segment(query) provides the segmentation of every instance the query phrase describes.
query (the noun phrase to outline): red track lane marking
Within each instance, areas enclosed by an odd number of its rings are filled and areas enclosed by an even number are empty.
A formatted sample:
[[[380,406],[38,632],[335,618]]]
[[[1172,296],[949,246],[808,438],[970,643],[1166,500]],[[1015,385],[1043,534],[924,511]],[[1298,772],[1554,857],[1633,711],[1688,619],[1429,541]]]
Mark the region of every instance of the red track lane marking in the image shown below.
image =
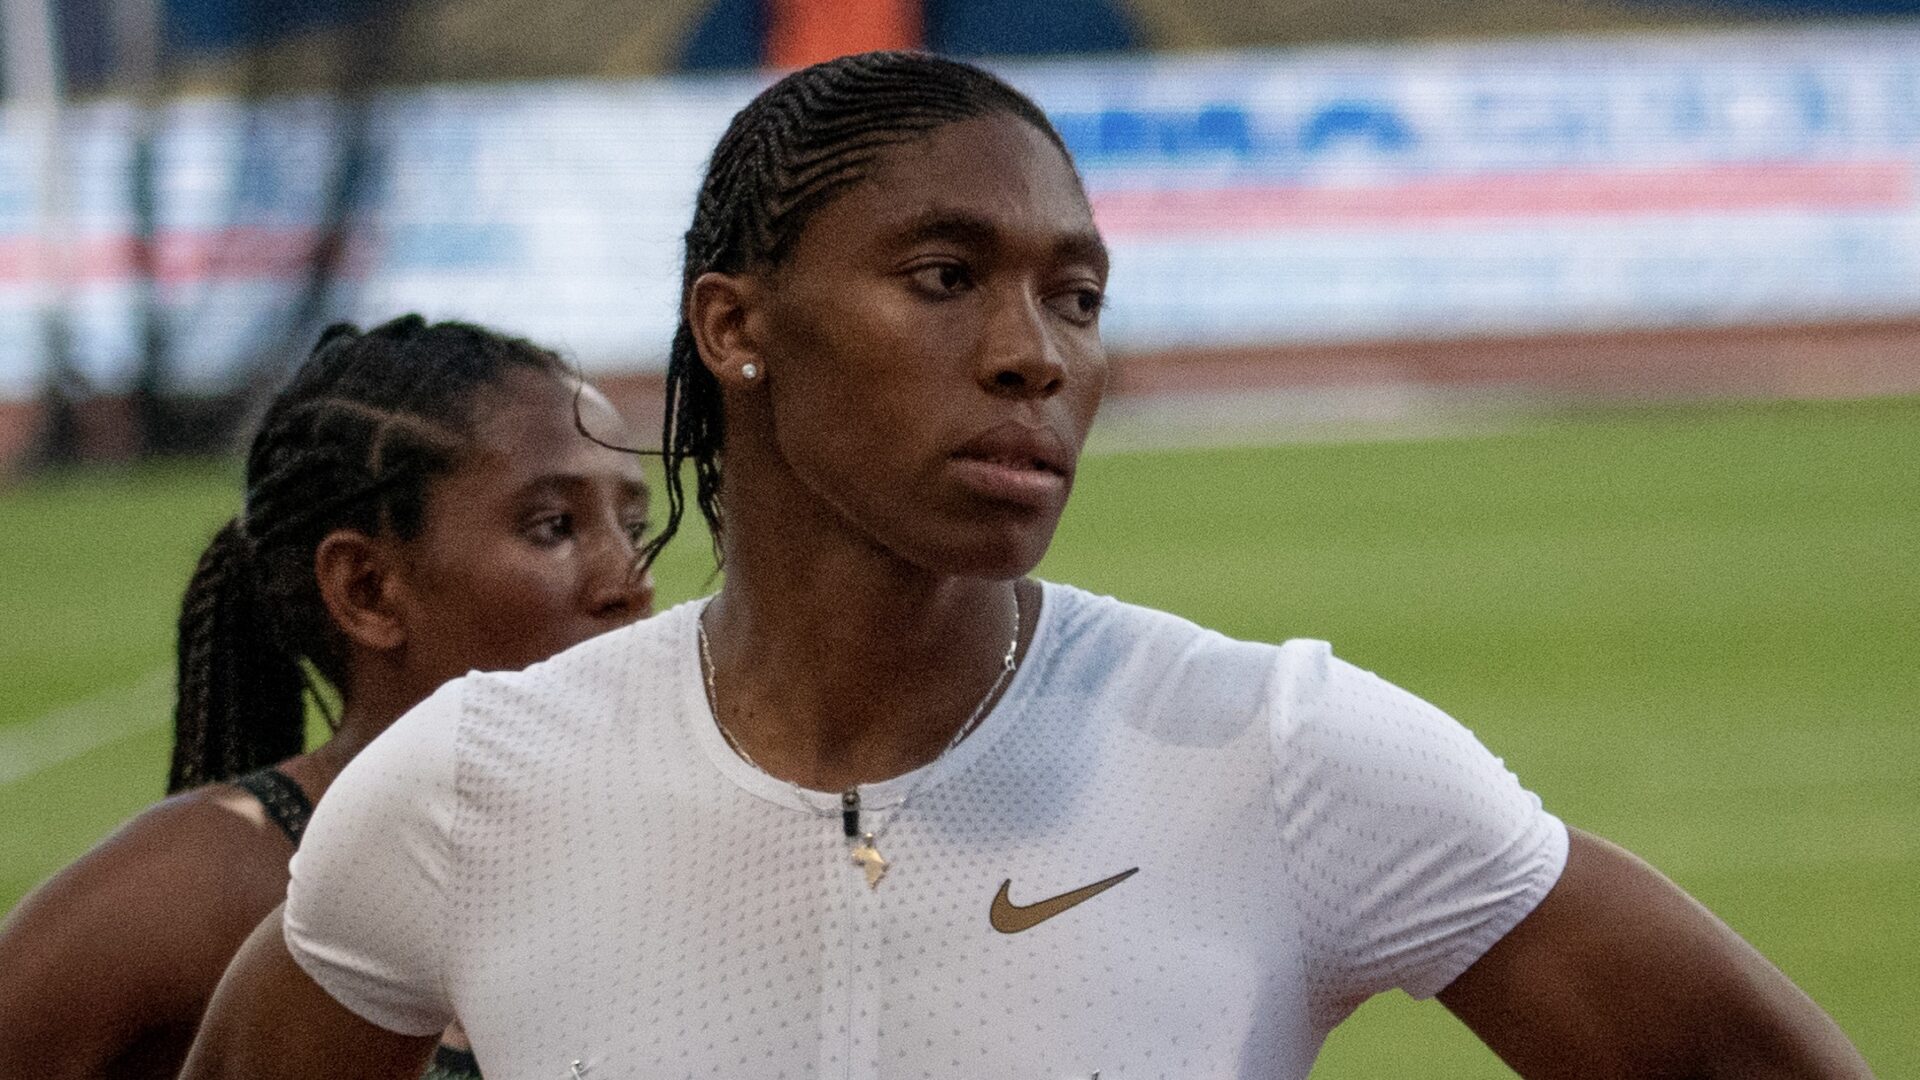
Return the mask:
[[[309,271],[322,240],[317,230],[307,227],[265,227],[243,226],[198,230],[170,230],[157,235],[149,253],[134,235],[96,234],[79,237],[57,252],[44,250],[38,238],[27,235],[0,236],[0,285],[36,280],[56,254],[68,279],[78,284],[135,280],[144,265],[151,265],[153,278],[163,286],[216,281],[297,280]],[[337,244],[325,252],[326,257],[339,258]],[[342,271],[356,272],[350,257]]]
[[[1102,230],[1111,234],[1153,234],[1260,229],[1297,229],[1426,222],[1717,213],[1787,209],[1843,211],[1902,209],[1915,203],[1914,164],[1903,160],[1823,163],[1767,163],[1636,170],[1576,170],[1417,179],[1395,184],[1330,187],[1282,186],[1144,191],[1109,191],[1093,196],[1096,218]]]

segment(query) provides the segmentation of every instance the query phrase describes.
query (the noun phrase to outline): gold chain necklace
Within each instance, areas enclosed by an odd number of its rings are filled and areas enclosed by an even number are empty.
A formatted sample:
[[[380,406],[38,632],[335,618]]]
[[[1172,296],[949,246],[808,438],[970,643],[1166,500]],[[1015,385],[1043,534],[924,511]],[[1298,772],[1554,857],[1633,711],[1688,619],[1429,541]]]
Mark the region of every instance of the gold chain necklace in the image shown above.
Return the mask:
[[[893,804],[890,815],[870,831],[863,831],[860,824],[861,803],[857,786],[842,793],[841,811],[845,833],[851,844],[851,861],[863,869],[870,889],[876,889],[890,864],[877,848],[877,841],[931,774],[933,768],[976,728],[1001,690],[1017,669],[1022,616],[1018,585],[1014,589],[1014,621],[1013,632],[994,682],[944,748],[924,769],[922,778]],[[766,773],[737,740],[721,718],[710,642],[705,623],[704,606],[696,620],[699,651],[705,677],[705,686],[716,728],[736,755],[755,770]],[[812,805],[799,785],[789,781],[789,785],[803,804]]]

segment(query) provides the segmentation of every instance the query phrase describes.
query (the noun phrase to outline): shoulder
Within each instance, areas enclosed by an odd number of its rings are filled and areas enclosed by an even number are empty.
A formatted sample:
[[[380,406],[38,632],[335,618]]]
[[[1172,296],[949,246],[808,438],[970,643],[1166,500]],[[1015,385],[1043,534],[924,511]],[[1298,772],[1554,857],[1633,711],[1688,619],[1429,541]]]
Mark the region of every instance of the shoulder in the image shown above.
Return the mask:
[[[635,678],[645,678],[669,653],[661,623],[684,623],[687,604],[673,612],[595,637],[520,671],[470,673],[448,681],[394,722],[347,766],[323,802],[360,802],[360,795],[339,799],[339,791],[390,788],[402,792],[451,791],[458,772],[471,766],[476,752],[482,760],[522,742],[545,742],[620,711]],[[315,817],[339,816],[321,807]]]
[[[391,724],[347,763],[316,805],[292,865],[294,877],[321,852],[331,852],[420,828],[438,831],[452,816],[461,734],[467,724],[471,683],[480,676],[472,674],[447,682]]]
[[[279,901],[292,848],[251,795],[227,784],[215,784],[173,796],[142,813],[31,894],[8,924],[7,940],[12,941],[17,925],[31,918],[41,925],[99,920],[98,928],[122,945],[151,935],[154,948],[178,946],[184,932],[228,917],[244,924],[235,943]],[[182,911],[196,912],[192,920],[179,918]]]
[[[1338,750],[1347,744],[1369,744],[1382,738],[1450,742],[1463,750],[1474,745],[1472,736],[1438,709],[1377,676],[1337,657],[1327,641],[1301,638],[1272,643],[1236,639],[1173,614],[1061,585],[1046,585],[1049,627],[1048,684],[1058,690],[1133,698],[1142,705],[1161,700],[1184,715],[1224,711],[1265,717],[1277,748],[1298,756],[1304,749]]]
[[[1291,640],[1279,651],[1270,718],[1277,761],[1285,774],[1335,783],[1353,799],[1382,798],[1396,803],[1475,804],[1505,793],[1517,783],[1502,760],[1489,753],[1472,732],[1441,709],[1386,679],[1337,657],[1325,641]]]
[[[227,785],[212,785],[170,798],[148,810],[30,894],[10,916],[0,934],[0,1013],[12,1027],[10,1012],[24,1004],[14,990],[27,988],[26,1002],[36,1011],[79,1010],[166,1022],[203,1004],[235,949],[284,892],[291,847],[249,794]]]
[[[484,716],[505,711],[523,716],[529,711],[555,714],[556,719],[597,714],[616,707],[626,698],[651,686],[669,683],[686,656],[701,600],[682,604],[662,614],[592,638],[525,669],[513,672],[471,673],[458,681],[467,716]]]
[[[1101,703],[1137,730],[1163,741],[1224,745],[1262,714],[1284,648],[1266,643],[1237,640],[1173,614],[1049,582],[1042,619],[1048,648],[1040,660],[1045,693]]]
[[[406,717],[396,726],[431,727],[433,733],[399,737],[431,738],[456,758],[460,791],[470,797],[484,788],[489,808],[507,813],[514,798],[526,796],[565,769],[595,763],[610,749],[670,716],[684,696],[687,679],[697,680],[692,627],[701,603],[694,602],[587,641],[519,672],[472,673],[445,686],[435,697],[443,699],[436,716]]]
[[[471,673],[446,683],[392,724],[347,765],[319,805],[295,863],[295,877],[323,862],[354,863],[363,844],[409,849],[428,864],[451,868],[471,822],[515,817],[530,799],[544,798],[572,765],[592,762],[611,731],[631,730],[646,684],[669,682],[674,663],[685,661],[674,649],[675,633],[688,632],[695,605],[683,605],[673,611],[590,640],[519,672]]]
[[[1116,671],[1123,664],[1163,665],[1194,657],[1213,659],[1236,655],[1254,667],[1270,667],[1278,648],[1271,644],[1237,640],[1173,614],[1065,585],[1045,582],[1043,620],[1055,652],[1071,654],[1100,652],[1114,659]]]

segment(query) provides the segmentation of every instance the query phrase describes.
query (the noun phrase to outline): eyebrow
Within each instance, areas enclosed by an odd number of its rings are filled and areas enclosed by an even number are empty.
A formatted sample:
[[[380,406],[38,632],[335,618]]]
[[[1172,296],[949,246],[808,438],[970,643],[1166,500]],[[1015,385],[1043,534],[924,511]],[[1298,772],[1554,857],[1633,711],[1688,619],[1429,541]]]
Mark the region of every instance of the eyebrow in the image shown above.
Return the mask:
[[[549,473],[532,478],[520,487],[520,494],[524,496],[590,485],[594,479],[584,474],[566,473]],[[644,482],[621,476],[616,483],[621,494],[634,501],[650,503],[652,490]]]
[[[941,240],[992,251],[1002,245],[1001,230],[985,217],[963,211],[936,209],[925,212],[906,222],[897,232],[898,242],[905,246]],[[1058,237],[1052,245],[1052,255],[1059,262],[1085,262],[1097,267],[1103,275],[1107,270],[1110,260],[1108,249],[1097,230],[1090,227],[1072,231]]]

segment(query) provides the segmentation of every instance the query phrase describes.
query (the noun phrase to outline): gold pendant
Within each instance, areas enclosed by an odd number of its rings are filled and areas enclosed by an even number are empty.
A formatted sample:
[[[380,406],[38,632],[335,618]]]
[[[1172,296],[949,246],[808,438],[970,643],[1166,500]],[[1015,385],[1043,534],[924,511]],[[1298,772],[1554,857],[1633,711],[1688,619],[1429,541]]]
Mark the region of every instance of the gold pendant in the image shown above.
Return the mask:
[[[880,881],[887,871],[889,864],[875,846],[873,834],[869,833],[863,836],[860,843],[851,850],[851,860],[864,870],[870,889],[876,889]]]

